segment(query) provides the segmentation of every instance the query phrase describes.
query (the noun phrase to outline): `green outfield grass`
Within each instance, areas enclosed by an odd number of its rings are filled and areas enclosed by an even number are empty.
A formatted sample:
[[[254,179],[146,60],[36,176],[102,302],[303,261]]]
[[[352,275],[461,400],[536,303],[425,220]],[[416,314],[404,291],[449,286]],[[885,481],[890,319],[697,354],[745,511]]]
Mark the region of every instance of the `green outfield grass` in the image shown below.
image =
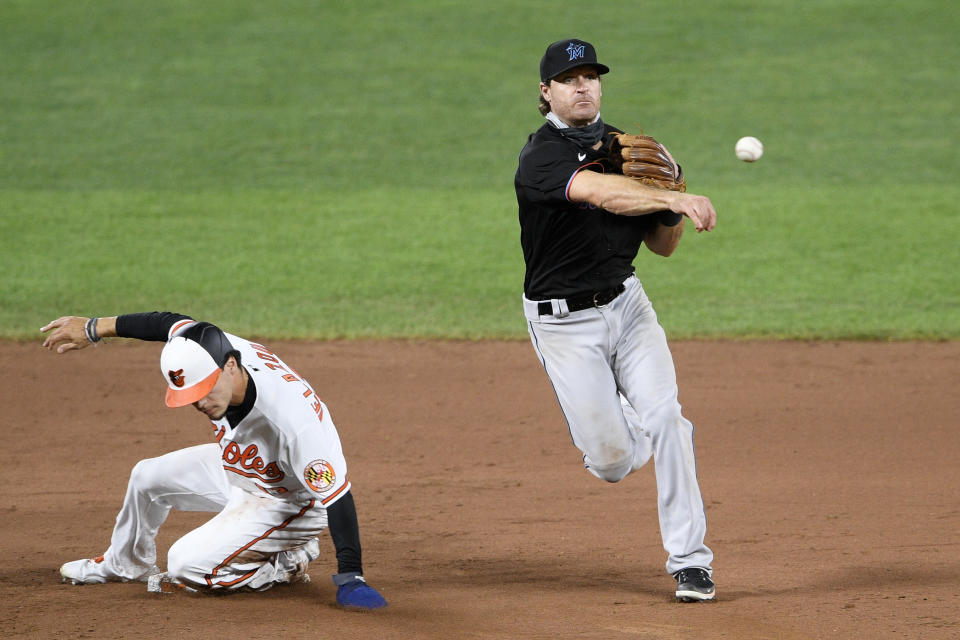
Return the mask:
[[[686,169],[690,191],[712,196],[721,217],[716,232],[687,235],[676,255],[666,260],[642,250],[636,267],[671,337],[769,337],[903,339],[960,339],[960,257],[954,231],[960,198],[958,139],[960,16],[948,1],[672,2],[408,2],[96,1],[8,0],[0,7],[0,338],[36,338],[38,327],[60,314],[102,315],[167,308],[217,322],[229,330],[262,337],[524,337],[526,327],[518,304],[524,277],[512,177],[525,136],[542,122],[536,110],[537,65],[546,43],[571,35],[591,40],[612,71],[604,80],[604,119],[630,131],[641,128],[665,141]],[[746,165],[733,158],[733,143],[742,135],[757,135],[767,146],[762,161]]]

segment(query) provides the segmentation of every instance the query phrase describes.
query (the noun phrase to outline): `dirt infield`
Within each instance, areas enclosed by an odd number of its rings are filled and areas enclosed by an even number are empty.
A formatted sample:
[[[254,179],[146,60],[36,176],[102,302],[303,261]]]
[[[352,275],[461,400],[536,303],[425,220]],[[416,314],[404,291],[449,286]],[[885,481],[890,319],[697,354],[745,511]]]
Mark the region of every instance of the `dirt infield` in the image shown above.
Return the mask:
[[[716,554],[717,603],[676,604],[658,531],[653,470],[649,467],[613,486],[584,473],[544,374],[527,342],[348,342],[268,344],[311,381],[330,408],[341,434],[359,511],[367,577],[392,603],[385,611],[358,615],[336,609],[329,575],[336,570],[329,538],[320,540],[326,554],[311,565],[312,583],[225,598],[148,594],[141,583],[73,587],[59,583],[59,564],[103,552],[132,466],[140,459],[208,440],[207,419],[190,408],[170,410],[163,405],[158,345],[118,342],[61,357],[34,344],[0,343],[6,478],[0,507],[0,633],[1,637],[68,638],[324,637],[329,638],[960,638],[960,498],[960,391],[960,343],[811,343],[687,342],[673,344],[685,414],[695,423],[700,482],[708,512],[708,543]],[[160,534],[161,560],[172,542],[209,516],[174,512]]]

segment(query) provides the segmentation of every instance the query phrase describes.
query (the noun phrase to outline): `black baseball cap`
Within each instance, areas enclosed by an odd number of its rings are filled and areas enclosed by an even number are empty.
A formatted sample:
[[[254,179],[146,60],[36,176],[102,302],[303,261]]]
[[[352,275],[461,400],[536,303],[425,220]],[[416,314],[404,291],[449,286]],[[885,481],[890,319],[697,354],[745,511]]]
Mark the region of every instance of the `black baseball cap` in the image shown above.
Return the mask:
[[[234,352],[235,348],[221,329],[209,322],[198,322],[182,332],[180,336],[198,343],[211,357],[221,370],[225,365],[230,355]]]
[[[540,63],[540,77],[542,82],[546,84],[553,78],[562,73],[576,67],[588,65],[596,68],[599,74],[604,74],[610,71],[606,65],[598,63],[595,48],[588,42],[573,38],[558,41],[549,45]]]

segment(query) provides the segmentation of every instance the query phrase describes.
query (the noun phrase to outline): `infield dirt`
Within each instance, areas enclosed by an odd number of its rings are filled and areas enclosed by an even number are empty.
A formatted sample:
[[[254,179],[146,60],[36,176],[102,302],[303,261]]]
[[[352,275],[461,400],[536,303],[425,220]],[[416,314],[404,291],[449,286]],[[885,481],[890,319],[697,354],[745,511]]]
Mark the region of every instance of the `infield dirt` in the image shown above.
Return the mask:
[[[37,343],[0,343],[6,481],[0,502],[0,635],[7,638],[192,638],[207,637],[470,638],[960,638],[960,498],[960,424],[960,343],[682,342],[673,345],[685,415],[695,424],[699,476],[708,516],[708,544],[714,549],[718,600],[710,604],[675,604],[658,527],[652,466],[610,486],[584,472],[547,380],[527,342],[266,342],[309,380],[329,406],[343,441],[359,512],[367,578],[391,601],[389,609],[367,615],[336,609],[330,574],[336,571],[329,537],[320,538],[324,555],[311,565],[312,583],[224,597],[149,594],[139,582],[77,587],[59,583],[60,563],[104,552],[132,465],[141,459],[210,440],[209,422],[197,411],[164,407],[158,344],[116,342],[61,356],[43,350]],[[174,512],[159,535],[160,566],[171,543],[210,515]]]

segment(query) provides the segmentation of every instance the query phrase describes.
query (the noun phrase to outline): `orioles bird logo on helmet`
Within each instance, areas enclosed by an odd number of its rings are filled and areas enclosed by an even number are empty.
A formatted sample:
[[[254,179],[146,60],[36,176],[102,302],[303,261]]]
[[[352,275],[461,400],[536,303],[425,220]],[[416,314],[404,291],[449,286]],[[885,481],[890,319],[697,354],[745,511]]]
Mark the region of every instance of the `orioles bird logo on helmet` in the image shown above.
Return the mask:
[[[170,370],[168,372],[168,376],[173,384],[177,387],[183,387],[184,383],[183,369],[181,368],[176,371]]]

